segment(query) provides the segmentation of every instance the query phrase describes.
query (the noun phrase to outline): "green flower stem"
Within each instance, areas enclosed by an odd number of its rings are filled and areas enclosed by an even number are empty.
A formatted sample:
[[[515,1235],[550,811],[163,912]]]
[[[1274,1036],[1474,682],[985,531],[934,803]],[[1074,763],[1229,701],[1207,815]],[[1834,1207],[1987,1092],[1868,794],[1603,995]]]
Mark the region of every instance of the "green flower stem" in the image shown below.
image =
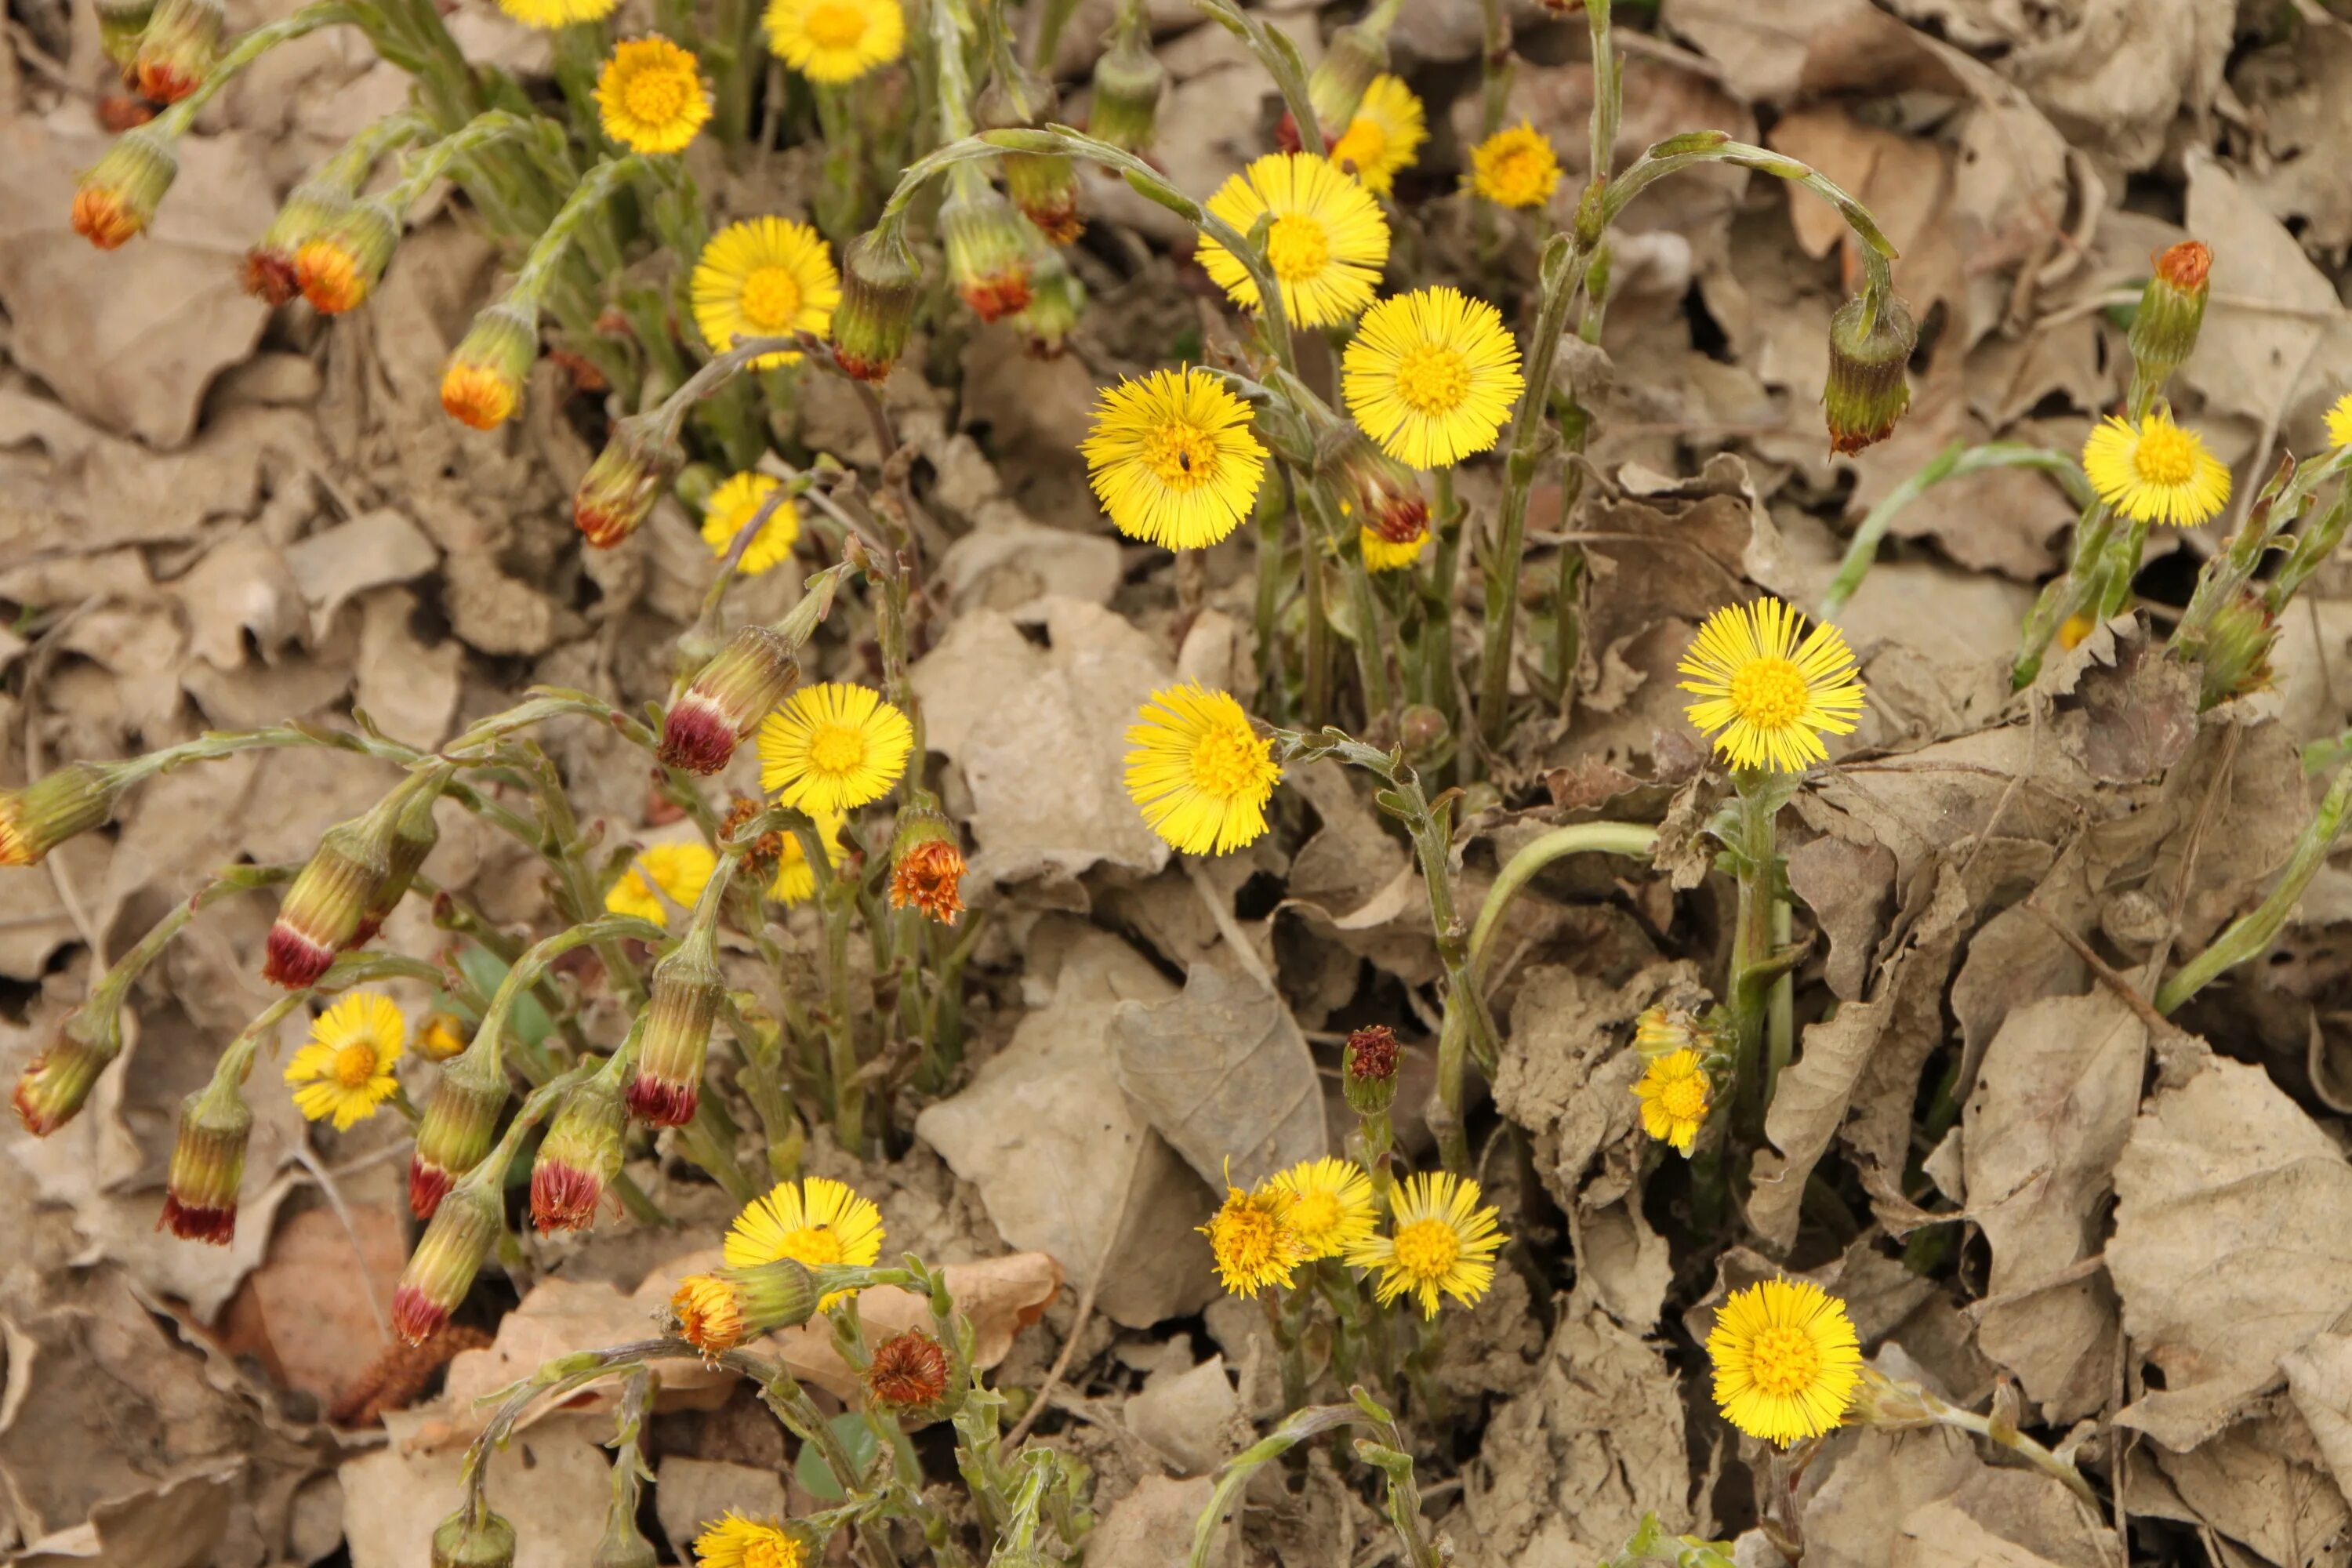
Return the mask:
[[[533,987],[561,956],[584,946],[603,946],[625,937],[656,942],[664,939],[663,928],[635,917],[615,914],[572,926],[532,945],[514,961],[484,1010],[467,1050],[503,1066],[504,1040],[508,1020],[517,998],[527,989]],[[541,1085],[555,1080],[556,1073],[544,1071],[529,1073]]]
[[[1321,149],[1326,141],[1312,104],[1307,71],[1295,44],[1286,34],[1267,25],[1256,13],[1244,10],[1231,0],[1196,0],[1197,8],[1241,39],[1273,79],[1297,129],[1300,147]]]
[[[2065,623],[2088,606],[2097,588],[2097,568],[2114,531],[2116,513],[2103,501],[2086,507],[2076,523],[2069,564],[2065,573],[2044,587],[2021,630],[2020,650],[2011,670],[2012,690],[2022,690],[2037,679],[2049,646]]]
[[[1482,28],[1481,57],[1482,84],[1481,116],[1482,140],[1494,135],[1502,129],[1513,72],[1508,28],[1502,0],[1479,0]]]
[[[1472,973],[1483,975],[1496,930],[1509,903],[1535,875],[1556,859],[1575,853],[1598,852],[1645,858],[1653,852],[1657,829],[1647,825],[1601,821],[1574,824],[1552,830],[1522,847],[1503,868],[1488,891],[1471,931],[1468,952]]]
[[[277,47],[328,26],[360,21],[360,14],[341,0],[319,0],[279,20],[245,32],[218,59],[191,93],[160,112],[151,123],[155,133],[173,142],[188,132],[198,114],[212,102],[238,73]]]
[[[967,51],[976,26],[964,0],[939,0],[931,8],[931,28],[936,58],[938,112],[942,143],[952,144],[974,136],[971,105],[973,93]]]
[[[1445,718],[1450,731],[1457,730],[1460,717],[1452,636],[1453,608],[1464,522],[1463,509],[1456,497],[1454,471],[1449,466],[1436,470],[1431,523],[1436,544],[1432,567],[1423,584],[1424,629],[1419,650],[1423,698]]]
[[[1218,1473],[1211,1499],[1197,1520],[1187,1568],[1208,1568],[1217,1526],[1255,1473],[1294,1448],[1324,1433],[1366,1420],[1365,1412],[1353,1405],[1330,1405],[1295,1409],[1276,1429],[1228,1461]]]
[[[1734,1026],[1738,1123],[1752,1139],[1761,1140],[1778,1065],[1766,1051],[1767,1016],[1773,1008],[1769,993],[1786,972],[1774,939],[1782,923],[1777,911],[1783,900],[1783,872],[1777,848],[1777,816],[1788,795],[1780,775],[1742,767],[1733,772],[1739,841],[1733,850],[1738,891],[1728,1005]],[[1774,1054],[1785,1054],[1786,1046],[1775,1046]]]
[[[2110,542],[2107,555],[2101,566],[2096,594],[2095,617],[2102,622],[2120,613],[2128,599],[2151,528],[2147,519],[2130,520],[2124,530]]]
[[[568,1397],[588,1384],[608,1375],[631,1373],[649,1360],[695,1358],[699,1352],[679,1340],[650,1339],[564,1355],[543,1362],[531,1374],[484,1397],[500,1401],[462,1458],[460,1479],[467,1508],[478,1525],[485,1521],[488,1510],[484,1493],[488,1457],[493,1450],[503,1448],[528,1406],[543,1396]]]
[[[1353,646],[1363,690],[1367,721],[1393,733],[1396,727],[1395,705],[1387,666],[1386,626],[1379,614],[1369,573],[1359,551],[1351,548],[1339,525],[1337,508],[1324,480],[1315,480],[1300,493],[1305,516],[1311,530],[1320,535],[1320,545],[1337,556],[1347,585],[1350,618],[1355,622]]]
[[[1875,560],[1880,543],[1896,516],[1931,488],[1946,480],[2000,468],[2030,468],[2048,472],[2057,479],[2078,507],[2089,506],[2094,499],[2078,463],[2071,456],[2021,443],[1995,442],[1970,447],[1957,440],[1875,503],[1854,531],[1838,572],[1821,600],[1818,615],[1822,620],[1834,616],[1854,595]]]
[[[751,138],[752,105],[760,71],[768,55],[759,40],[761,6],[752,0],[717,0],[712,32],[703,47],[711,57],[717,86],[714,95],[714,119],[718,133],[729,150],[740,151]]]
[[[1262,697],[1274,698],[1286,710],[1282,674],[1281,647],[1276,635],[1280,610],[1289,579],[1285,568],[1288,518],[1286,509],[1271,504],[1271,495],[1263,489],[1257,500],[1255,521],[1255,586],[1253,616],[1259,665]]]
[[[598,161],[573,186],[559,211],[535,242],[508,289],[505,300],[535,310],[551,277],[581,228],[625,183],[646,172],[648,161],[641,154],[628,153]],[[561,30],[567,33],[578,30],[576,26]]]

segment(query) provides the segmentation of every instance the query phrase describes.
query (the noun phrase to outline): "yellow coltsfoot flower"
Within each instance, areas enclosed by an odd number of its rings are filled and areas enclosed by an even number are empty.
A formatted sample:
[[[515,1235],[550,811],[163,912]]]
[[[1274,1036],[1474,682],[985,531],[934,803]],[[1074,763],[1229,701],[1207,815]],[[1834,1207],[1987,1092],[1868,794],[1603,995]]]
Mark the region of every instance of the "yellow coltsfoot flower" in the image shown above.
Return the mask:
[[[1433,288],[1390,298],[1369,310],[1344,354],[1343,393],[1349,407],[1361,427],[1392,457],[1421,470],[1448,466],[1492,447],[1524,388],[1517,347],[1495,307],[1449,288]]]
[[[2326,416],[2326,434],[2330,447],[2352,447],[2352,392],[2347,392],[2332,405]]]
[[[294,1087],[295,1106],[310,1121],[331,1120],[339,1132],[371,1116],[400,1086],[391,1068],[403,1051],[405,1022],[396,1004],[381,993],[357,992],[344,996],[313,1021],[310,1042],[297,1051],[283,1072],[286,1083]]]
[[[1311,328],[1346,321],[1370,302],[1390,252],[1390,230],[1378,205],[1365,188],[1328,159],[1312,153],[1268,153],[1229,178],[1207,204],[1209,210],[1245,236],[1261,216],[1272,216],[1265,243],[1267,262],[1280,287],[1284,310],[1293,325]],[[1241,260],[1214,240],[1202,239],[1195,255],[1201,265],[1237,304],[1255,310],[1260,304],[1257,288]]]
[[[595,92],[602,125],[606,136],[637,153],[656,154],[678,153],[688,146],[712,114],[710,99],[700,79],[695,55],[665,37],[655,37],[620,41],[600,72]]]
[[[1691,722],[1714,741],[1715,749],[1736,766],[1792,772],[1828,759],[1821,734],[1850,734],[1865,699],[1851,651],[1838,628],[1824,623],[1806,633],[1801,614],[1769,596],[1749,605],[1727,606],[1708,616],[1680,664],[1681,689],[1703,699],[1685,708]]]
[[[813,1543],[805,1531],[769,1519],[751,1519],[730,1510],[707,1527],[692,1542],[698,1568],[804,1568],[814,1558]]]
[[[830,1178],[811,1176],[798,1182],[783,1181],[745,1207],[733,1222],[723,1246],[728,1267],[741,1269],[788,1259],[811,1268],[832,1265],[870,1266],[876,1262],[887,1233],[878,1206],[846,1184]],[[850,1292],[836,1292],[825,1297],[819,1308],[829,1307]]]
[[[765,719],[759,733],[762,788],[773,793],[781,805],[800,809],[819,819],[835,818],[886,795],[902,774],[912,742],[912,729],[906,716],[867,687],[828,682],[801,689]]]
[[[1643,1128],[1651,1138],[1669,1144],[1687,1157],[1711,1108],[1713,1086],[1697,1051],[1683,1047],[1653,1059],[1633,1089],[1640,1100]]]
[[[1156,690],[1142,707],[1125,736],[1133,748],[1125,757],[1125,785],[1154,832],[1181,853],[1221,855],[1253,842],[1266,831],[1265,807],[1282,771],[1272,756],[1272,742],[1257,735],[1245,711],[1231,695],[1190,683]]]
[[[1475,195],[1509,208],[1538,207],[1549,199],[1562,174],[1556,153],[1548,139],[1524,120],[1519,125],[1496,132],[1474,149],[1470,183]]]
[[[1304,1246],[1307,1258],[1343,1258],[1370,1239],[1377,1223],[1376,1206],[1370,1176],[1354,1162],[1328,1156],[1299,1163],[1275,1175],[1269,1184],[1285,1199],[1284,1219]]]
[[[1092,486],[1108,516],[1123,534],[1171,549],[1201,549],[1225,539],[1249,513],[1264,477],[1265,450],[1251,430],[1252,410],[1213,374],[1196,366],[1158,371],[1102,392],[1091,433],[1078,448],[1088,463]]]
[[[905,45],[905,22],[899,0],[770,0],[763,16],[771,52],[814,82],[835,85],[852,81],[900,57]]]
[[[697,262],[688,289],[697,328],[716,353],[728,351],[740,339],[791,335],[803,330],[821,338],[830,330],[833,312],[841,299],[840,278],[824,238],[809,225],[770,216],[729,225],[709,241]],[[782,351],[755,359],[754,368],[768,369],[799,361],[798,351]]]
[[[1344,170],[1351,170],[1365,190],[1376,195],[1391,192],[1396,174],[1412,166],[1420,145],[1426,138],[1424,105],[1402,79],[1383,73],[1370,82],[1346,130],[1330,147],[1329,159]]]
[[[1291,1288],[1294,1270],[1309,1258],[1307,1243],[1287,1223],[1287,1196],[1268,1184],[1248,1191],[1229,1185],[1226,1199],[1210,1221],[1196,1229],[1209,1239],[1217,1273],[1226,1291],[1239,1298],[1256,1297],[1269,1287]]]
[[[709,847],[698,842],[654,845],[642,852],[605,895],[604,907],[611,913],[631,915],[666,927],[667,912],[664,900],[690,910],[718,866],[716,855]]]
[[[782,482],[770,475],[745,471],[730,477],[711,493],[702,521],[701,535],[716,558],[723,558],[734,540]],[[788,498],[778,503],[746,547],[737,565],[744,575],[760,575],[788,559],[800,532],[800,516],[796,502]]]
[[[1855,1332],[1843,1303],[1810,1282],[1775,1278],[1733,1293],[1719,1310],[1706,1343],[1715,1370],[1714,1396],[1725,1417],[1741,1432],[1782,1447],[1833,1429],[1843,1421],[1860,1374],[1861,1357]]]
[[[2083,468],[2097,497],[2133,521],[2187,527],[2202,523],[2219,514],[2231,492],[2230,469],[2210,454],[2199,436],[2174,424],[2168,412],[2158,407],[2137,425],[2114,416],[2093,430],[2085,443]]]
[[[1390,1194],[1393,1224],[1391,1235],[1371,1237],[1347,1255],[1349,1264],[1374,1272],[1377,1299],[1385,1305],[1410,1292],[1420,1304],[1426,1319],[1436,1316],[1442,1296],[1450,1296],[1465,1306],[1474,1305],[1490,1287],[1494,1275],[1494,1255],[1508,1238],[1498,1228],[1496,1209],[1478,1205],[1482,1191],[1476,1182],[1442,1172],[1405,1177]]]

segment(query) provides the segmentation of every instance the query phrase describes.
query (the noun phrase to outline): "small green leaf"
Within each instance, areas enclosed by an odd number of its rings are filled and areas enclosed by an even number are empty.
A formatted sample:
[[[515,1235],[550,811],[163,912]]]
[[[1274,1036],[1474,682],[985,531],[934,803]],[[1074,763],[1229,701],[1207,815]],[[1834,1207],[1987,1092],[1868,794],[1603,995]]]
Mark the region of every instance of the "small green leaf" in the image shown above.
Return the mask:
[[[794,1468],[798,1480],[810,1493],[827,1503],[846,1500],[846,1487],[834,1473],[817,1444],[803,1442]],[[833,1417],[829,1426],[852,1465],[862,1472],[871,1464],[877,1450],[876,1436],[862,1415],[847,1413]]]

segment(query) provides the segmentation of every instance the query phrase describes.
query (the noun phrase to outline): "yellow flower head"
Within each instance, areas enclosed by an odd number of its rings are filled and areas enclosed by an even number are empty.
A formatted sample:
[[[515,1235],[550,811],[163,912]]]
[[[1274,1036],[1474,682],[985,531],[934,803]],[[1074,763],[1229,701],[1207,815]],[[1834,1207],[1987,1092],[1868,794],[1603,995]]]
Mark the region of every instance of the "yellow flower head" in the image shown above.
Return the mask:
[[[816,891],[816,879],[797,833],[783,833],[781,837],[776,871],[766,894],[771,900],[789,906],[806,901]],[[835,816],[816,817],[816,827],[825,847],[829,865],[838,867],[843,854],[839,836],[845,818]]]
[[[1245,711],[1231,695],[1190,683],[1154,691],[1125,734],[1132,748],[1125,757],[1125,785],[1155,833],[1181,853],[1223,854],[1254,841],[1266,831],[1265,806],[1282,772],[1272,757],[1272,742],[1257,736]]]
[[[1474,1305],[1492,1284],[1495,1254],[1508,1238],[1498,1230],[1496,1209],[1479,1206],[1480,1189],[1476,1182],[1441,1172],[1406,1177],[1391,1189],[1392,1235],[1371,1237],[1349,1253],[1347,1263],[1376,1272],[1376,1297],[1384,1305],[1409,1292],[1417,1299],[1427,1319],[1436,1316],[1442,1293],[1466,1306]]]
[[[692,1543],[698,1568],[804,1568],[811,1559],[810,1543],[805,1534],[772,1520],[754,1520],[730,1510],[706,1527]]]
[[[2331,406],[2326,417],[2327,438],[2331,447],[2340,448],[2352,445],[2352,392],[2348,392],[2337,399]]]
[[[1855,1332],[1843,1302],[1810,1282],[1774,1279],[1733,1293],[1718,1311],[1706,1345],[1715,1370],[1714,1396],[1725,1417],[1742,1432],[1781,1447],[1826,1432],[1842,1423],[1860,1373],[1861,1358]]]
[[[712,112],[709,98],[699,78],[695,56],[665,37],[656,37],[620,42],[600,73],[595,92],[604,134],[634,151],[645,153],[675,153],[688,146]]]
[[[749,471],[731,476],[713,491],[707,505],[701,529],[702,537],[716,558],[723,558],[737,534],[744,528],[782,482],[771,476]],[[762,574],[788,558],[800,531],[800,516],[796,502],[788,498],[780,502],[745,548],[738,567],[746,575]]]
[[[764,15],[771,52],[814,81],[827,84],[845,83],[901,57],[905,41],[905,23],[899,0],[770,0]]]
[[[1685,1047],[1652,1059],[1633,1090],[1639,1098],[1643,1128],[1654,1140],[1668,1143],[1687,1157],[1711,1105],[1712,1083],[1697,1052]]]
[[[427,1060],[437,1063],[451,1058],[465,1049],[470,1039],[463,1020],[449,1013],[436,1012],[429,1016],[420,1029],[416,1043],[418,1054]]]
[[[1364,565],[1369,572],[1379,573],[1404,569],[1413,566],[1425,552],[1433,538],[1424,526],[1404,541],[1393,540],[1378,528],[1364,527],[1360,530],[1360,546]]]
[[[734,1221],[724,1242],[725,1261],[730,1268],[748,1268],[788,1258],[811,1268],[831,1265],[869,1266],[877,1261],[886,1233],[878,1206],[843,1183],[813,1175],[800,1182],[785,1181],[745,1207]],[[822,1299],[820,1308],[827,1308],[855,1292],[834,1292]]]
[[[1851,651],[1837,627],[1824,623],[1803,634],[1804,616],[1779,600],[1768,597],[1748,605],[1727,606],[1707,617],[1680,664],[1680,689],[1702,698],[1685,709],[1692,723],[1713,739],[1716,750],[1738,767],[1794,772],[1828,758],[1819,735],[1851,733],[1864,700]]]
[[[1550,198],[1562,173],[1555,152],[1548,139],[1524,121],[1517,126],[1496,132],[1474,149],[1471,184],[1475,195],[1507,207],[1528,208],[1541,205]]]
[[[551,29],[579,23],[602,20],[617,8],[620,0],[499,0],[499,8],[511,19],[533,28]]]
[[[309,1121],[331,1119],[339,1132],[373,1115],[381,1103],[397,1091],[398,1084],[391,1067],[402,1053],[405,1025],[398,1006],[387,996],[374,992],[355,992],[344,996],[313,1021],[310,1041],[294,1054],[284,1072],[285,1082],[295,1087],[294,1103]]]
[[[1347,130],[1330,148],[1329,159],[1344,170],[1351,170],[1366,190],[1375,195],[1390,193],[1396,174],[1413,164],[1418,148],[1426,137],[1424,107],[1402,79],[1383,73],[1370,81]]]
[[[1370,1239],[1378,1218],[1370,1174],[1353,1162],[1328,1156],[1302,1162],[1273,1176],[1270,1185],[1284,1199],[1283,1220],[1302,1244],[1308,1259],[1344,1257]]]
[[[2091,431],[2082,457],[2084,472],[2098,497],[2131,521],[2186,527],[2199,525],[2219,514],[2231,492],[2229,468],[2209,452],[2199,436],[2174,424],[2160,407],[2137,426],[2114,416]]]
[[[1196,1228],[1209,1239],[1216,1268],[1225,1290],[1237,1297],[1255,1297],[1270,1286],[1291,1288],[1293,1271],[1310,1256],[1304,1239],[1286,1223],[1287,1198],[1270,1184],[1248,1191],[1229,1185],[1226,1200],[1207,1224]]]
[[[1245,236],[1262,215],[1273,216],[1265,243],[1267,262],[1280,285],[1285,310],[1294,325],[1309,328],[1344,322],[1371,300],[1388,256],[1391,232],[1378,205],[1363,187],[1323,156],[1304,153],[1267,154],[1230,177],[1207,204],[1210,210]],[[1202,239],[1196,257],[1210,277],[1244,308],[1258,309],[1259,294],[1242,262],[1216,241]]]
[[[692,274],[689,288],[692,312],[698,331],[714,352],[726,352],[740,339],[787,335],[803,330],[822,338],[829,330],[833,312],[841,299],[840,279],[824,240],[811,226],[771,216],[728,225],[706,245]],[[757,358],[754,368],[768,369],[799,361],[798,351],[781,351]]]
[[[1370,308],[1344,353],[1343,393],[1357,423],[1392,457],[1421,470],[1448,466],[1492,447],[1524,387],[1517,345],[1495,307],[1443,286],[1392,297]]]
[[[838,817],[887,794],[902,773],[913,742],[911,727],[906,716],[867,687],[841,683],[824,683],[801,689],[762,721],[759,739],[762,788],[773,793],[781,805],[800,809],[817,818]]]
[[[1251,429],[1252,410],[1211,373],[1196,367],[1157,371],[1104,391],[1095,410],[1092,432],[1078,448],[1089,465],[1091,483],[1107,514],[1123,534],[1171,549],[1202,549],[1225,539],[1249,512],[1263,479],[1265,452]]]
[[[633,916],[667,926],[667,910],[664,900],[689,910],[698,900],[717,867],[716,854],[699,841],[654,845],[642,852],[605,895],[604,907],[611,913]]]

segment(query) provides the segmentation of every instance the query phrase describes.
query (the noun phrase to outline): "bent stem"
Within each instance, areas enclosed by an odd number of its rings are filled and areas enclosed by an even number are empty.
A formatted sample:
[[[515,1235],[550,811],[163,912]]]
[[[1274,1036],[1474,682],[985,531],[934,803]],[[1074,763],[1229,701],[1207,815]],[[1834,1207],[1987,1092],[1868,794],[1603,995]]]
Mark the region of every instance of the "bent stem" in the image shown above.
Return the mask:
[[[1946,480],[2001,468],[2034,468],[2054,475],[2078,508],[2090,506],[2094,499],[2078,463],[2069,455],[2020,443],[1994,442],[1970,447],[1956,441],[1874,504],[1855,531],[1837,573],[1821,600],[1817,619],[1831,619],[1852,598],[1874,563],[1880,544],[1895,519],[1927,490]]]
[[[1647,825],[1602,821],[1571,825],[1552,830],[1521,847],[1504,866],[1483,904],[1469,938],[1469,957],[1473,973],[1482,973],[1496,927],[1513,898],[1545,867],[1564,856],[1583,852],[1601,852],[1646,858],[1654,848],[1657,829]]]

